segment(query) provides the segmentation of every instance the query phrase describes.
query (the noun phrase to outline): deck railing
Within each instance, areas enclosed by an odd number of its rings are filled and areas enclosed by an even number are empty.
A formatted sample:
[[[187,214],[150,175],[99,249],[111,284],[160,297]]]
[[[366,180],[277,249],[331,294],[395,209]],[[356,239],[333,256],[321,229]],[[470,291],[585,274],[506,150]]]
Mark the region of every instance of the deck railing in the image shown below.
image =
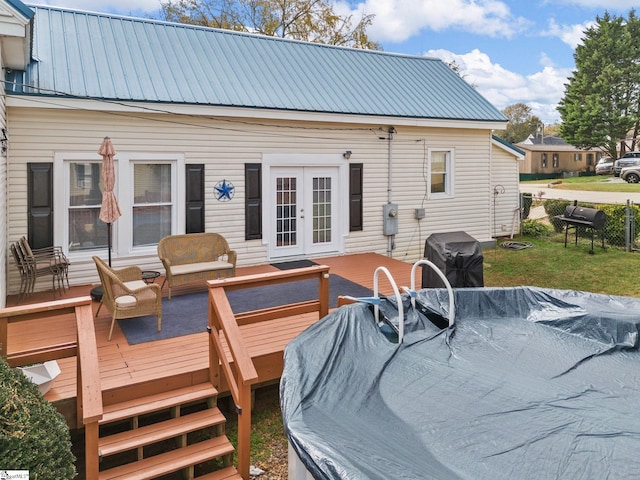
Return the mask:
[[[322,318],[328,313],[329,301],[329,266],[314,266],[312,267],[209,281],[209,287],[210,379],[215,388],[220,388],[221,374],[223,374],[235,403],[238,416],[238,443],[237,447],[238,459],[238,471],[245,480],[249,480],[250,458],[251,407],[251,386],[258,381],[258,375],[242,338],[240,326],[300,314],[315,312]],[[312,300],[252,311],[238,314],[234,314],[226,294],[229,291],[304,280],[314,278],[318,280],[318,300]]]
[[[14,367],[77,356],[77,427],[85,425],[86,479],[98,478],[98,458],[97,454],[98,422],[102,417],[103,411],[96,338],[90,296],[29,305],[5,308],[0,310],[0,355],[6,359],[10,366]],[[77,340],[38,348],[8,353],[8,324],[37,319],[46,328],[46,319],[66,314],[74,315],[76,321]],[[90,452],[97,452],[93,456]]]

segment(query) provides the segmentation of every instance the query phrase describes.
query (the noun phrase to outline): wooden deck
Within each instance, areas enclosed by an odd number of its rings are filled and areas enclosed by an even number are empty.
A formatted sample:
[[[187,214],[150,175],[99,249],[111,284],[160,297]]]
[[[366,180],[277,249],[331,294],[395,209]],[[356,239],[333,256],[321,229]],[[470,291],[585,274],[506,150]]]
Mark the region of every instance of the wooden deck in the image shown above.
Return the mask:
[[[191,384],[207,380],[208,348],[207,333],[202,333],[135,345],[129,345],[120,328],[116,324],[112,340],[107,341],[111,318],[105,308],[95,320],[100,370],[100,376],[105,404],[121,400],[127,396],[127,388],[138,388],[142,384],[154,382],[164,379],[166,388],[177,387],[180,383]],[[241,326],[242,335],[259,376],[258,385],[275,381],[281,376],[284,348],[289,341],[306,328],[318,320],[317,315],[307,314],[253,325]],[[339,275],[369,288],[373,288],[373,277],[376,267],[383,266],[390,271],[398,285],[410,285],[411,264],[376,254],[358,254],[334,257],[313,258],[316,263],[328,266],[331,273]],[[67,342],[75,341],[76,334],[73,319],[69,316],[48,320],[46,324],[36,320],[8,325],[8,354],[26,349]],[[63,411],[75,404],[76,386],[75,361],[71,358],[59,361],[62,371],[45,397],[58,405],[70,422],[74,414]],[[275,267],[266,265],[238,268],[237,276],[258,274],[277,271]],[[93,285],[70,288],[63,297],[70,298],[88,295]],[[204,285],[174,288],[174,295],[207,289]],[[28,303],[51,301],[51,292],[43,292],[33,295]],[[393,294],[392,290],[384,275],[380,275],[379,287],[382,294]],[[16,305],[16,297],[7,298],[7,306]],[[98,302],[93,302],[94,316],[98,306]],[[420,278],[416,278],[416,285],[420,286]],[[418,269],[417,277],[422,272]]]

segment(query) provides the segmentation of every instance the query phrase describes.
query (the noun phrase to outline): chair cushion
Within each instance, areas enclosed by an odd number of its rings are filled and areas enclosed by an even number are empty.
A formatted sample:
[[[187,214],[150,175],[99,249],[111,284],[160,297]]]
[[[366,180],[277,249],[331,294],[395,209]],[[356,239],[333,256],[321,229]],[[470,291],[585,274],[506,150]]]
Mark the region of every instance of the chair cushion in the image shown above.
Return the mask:
[[[175,265],[171,266],[171,273],[174,275],[183,275],[193,273],[203,272],[208,271],[213,271],[234,268],[233,264],[227,262],[221,261],[212,261],[208,262],[202,262],[187,264]]]
[[[131,307],[135,306],[137,304],[137,300],[135,296],[131,295],[123,295],[116,298],[115,299],[115,303],[116,303],[118,307],[124,308]]]
[[[146,286],[146,283],[142,280],[132,280],[134,281],[123,282],[126,287],[131,290],[135,290]]]

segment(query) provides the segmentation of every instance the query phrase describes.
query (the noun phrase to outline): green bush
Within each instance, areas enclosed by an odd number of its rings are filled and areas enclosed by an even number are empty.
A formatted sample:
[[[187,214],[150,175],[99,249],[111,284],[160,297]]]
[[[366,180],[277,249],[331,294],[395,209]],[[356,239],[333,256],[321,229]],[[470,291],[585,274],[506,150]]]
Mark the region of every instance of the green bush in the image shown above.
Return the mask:
[[[625,236],[626,224],[625,226],[626,209],[626,205],[604,205],[599,208],[607,215],[607,219],[604,230],[604,234],[607,244],[625,247]],[[635,221],[635,225],[640,225],[640,210],[638,206],[632,205]],[[630,240],[634,243],[637,240],[639,232],[636,231],[636,238]]]
[[[538,220],[532,219],[525,219],[522,223],[522,235],[533,237],[542,237],[550,235],[549,227],[543,223]]]
[[[531,193],[523,193],[522,196],[522,218],[524,219],[528,219],[532,205],[533,197]]]
[[[559,232],[563,231],[564,227],[564,223],[555,218],[555,216],[564,214],[566,206],[571,205],[571,202],[566,200],[549,199],[544,201],[543,206],[546,213],[550,222],[553,227],[555,232]]]
[[[29,470],[30,480],[60,480],[73,479],[76,475],[75,458],[71,451],[71,442],[69,429],[64,419],[49,402],[43,399],[36,386],[19,371],[12,368],[0,357],[0,468],[11,470]]]

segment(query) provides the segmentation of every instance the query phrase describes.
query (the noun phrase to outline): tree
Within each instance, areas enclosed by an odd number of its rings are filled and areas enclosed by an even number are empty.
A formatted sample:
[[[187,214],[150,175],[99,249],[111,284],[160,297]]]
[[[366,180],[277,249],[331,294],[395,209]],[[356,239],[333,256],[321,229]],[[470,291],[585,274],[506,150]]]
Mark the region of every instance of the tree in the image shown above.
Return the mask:
[[[161,12],[165,20],[279,37],[347,47],[381,50],[381,45],[370,40],[366,32],[374,17],[373,15],[364,15],[354,24],[353,15],[341,16],[335,13],[333,5],[325,0],[169,0],[161,3]]]
[[[526,140],[530,134],[535,134],[542,125],[542,121],[536,116],[531,114],[531,108],[525,104],[521,103],[516,103],[505,108],[502,112],[508,119],[506,130],[497,132],[498,136],[511,143],[517,143]]]
[[[618,158],[618,142],[626,138],[628,133],[632,131],[632,149],[637,142],[640,117],[640,21],[635,15],[635,11],[631,10],[627,19],[610,16],[608,12],[601,18],[597,16],[595,25],[587,29],[581,45],[577,47],[574,56],[576,68],[565,87],[565,94],[558,107],[562,120],[560,134],[569,143],[581,148],[589,149],[600,147],[612,158]]]

